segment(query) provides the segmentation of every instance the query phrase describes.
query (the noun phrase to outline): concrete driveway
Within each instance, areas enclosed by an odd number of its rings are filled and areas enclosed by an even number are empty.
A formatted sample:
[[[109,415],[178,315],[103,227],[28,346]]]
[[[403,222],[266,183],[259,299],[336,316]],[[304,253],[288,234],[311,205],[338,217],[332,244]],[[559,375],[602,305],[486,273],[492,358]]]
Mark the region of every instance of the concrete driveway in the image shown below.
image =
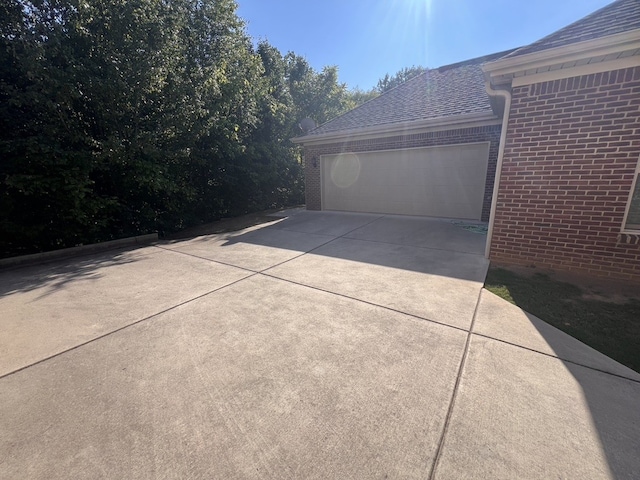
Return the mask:
[[[340,478],[517,479],[564,478],[640,478],[640,375],[481,289],[488,264],[483,255],[485,238],[471,226],[424,218],[297,211],[286,212],[269,224],[234,233],[209,236],[0,272],[0,479],[129,478]]]

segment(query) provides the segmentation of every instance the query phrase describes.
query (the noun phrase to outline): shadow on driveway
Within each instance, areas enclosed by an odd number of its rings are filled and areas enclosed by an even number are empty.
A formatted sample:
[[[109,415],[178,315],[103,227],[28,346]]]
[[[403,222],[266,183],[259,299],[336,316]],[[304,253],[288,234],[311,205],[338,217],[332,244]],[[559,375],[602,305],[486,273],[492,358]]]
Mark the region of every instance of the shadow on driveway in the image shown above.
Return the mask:
[[[12,294],[29,292],[43,288],[45,289],[37,299],[43,298],[65,287],[71,283],[80,281],[97,280],[102,278],[101,270],[107,267],[129,264],[136,261],[136,257],[130,253],[136,250],[130,248],[101,254],[63,260],[55,260],[47,263],[28,266],[19,266],[0,270],[0,298]]]
[[[0,273],[0,298],[6,311],[0,336],[14,360],[6,363],[0,406],[0,441],[6,461],[0,464],[7,478],[63,478],[107,472],[116,477],[153,475],[241,477],[369,477],[426,478],[440,444],[442,453],[434,478],[638,478],[640,443],[640,384],[627,369],[485,291],[477,301],[488,263],[483,256],[485,237],[445,220],[300,211],[271,225],[152,247],[140,252],[114,252],[75,261]]]
[[[472,281],[483,282],[487,263],[483,256],[486,239],[482,223],[420,217],[389,216],[327,212],[297,212],[293,215],[263,228],[229,236],[219,245],[224,248],[244,244],[282,249],[402,270]],[[309,236],[316,236],[319,245],[309,250]],[[201,239],[206,242],[207,236]]]
[[[640,412],[637,401],[640,396],[640,375],[528,313],[483,289],[478,308],[469,350],[436,478],[455,478],[464,466],[469,478],[589,478],[618,479],[637,478],[640,471]]]
[[[640,478],[640,381],[640,374],[633,371],[532,315],[527,313],[528,319],[562,363],[566,375],[571,375],[575,383],[573,393],[570,388],[564,392],[568,395],[574,394],[576,402],[584,406],[598,435],[601,452],[593,452],[597,454],[603,452],[610,471],[611,478],[617,479]]]

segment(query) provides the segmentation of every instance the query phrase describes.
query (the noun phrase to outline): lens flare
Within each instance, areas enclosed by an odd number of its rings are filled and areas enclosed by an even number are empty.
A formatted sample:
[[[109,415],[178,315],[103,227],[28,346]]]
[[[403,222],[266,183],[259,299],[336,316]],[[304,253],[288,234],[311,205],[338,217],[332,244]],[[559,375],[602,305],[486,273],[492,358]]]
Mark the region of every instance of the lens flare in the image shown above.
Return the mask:
[[[359,178],[361,165],[359,157],[355,154],[351,153],[345,153],[337,156],[332,163],[330,172],[331,178],[335,185],[341,188],[347,188],[353,185]]]

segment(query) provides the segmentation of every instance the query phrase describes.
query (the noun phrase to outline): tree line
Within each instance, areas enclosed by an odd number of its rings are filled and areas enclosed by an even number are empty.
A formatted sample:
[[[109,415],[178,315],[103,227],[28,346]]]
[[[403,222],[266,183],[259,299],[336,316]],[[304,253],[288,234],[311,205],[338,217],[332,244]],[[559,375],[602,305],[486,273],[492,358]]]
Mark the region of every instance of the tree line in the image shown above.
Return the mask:
[[[336,66],[315,71],[304,58],[291,52],[284,55],[266,41],[253,45],[238,14],[235,0],[5,0],[0,7],[0,256],[37,252],[156,231],[165,233],[228,216],[304,202],[303,162],[300,151],[288,139],[301,134],[298,125],[302,118],[310,117],[320,124],[381,93],[384,85],[370,91],[350,90],[339,80]]]

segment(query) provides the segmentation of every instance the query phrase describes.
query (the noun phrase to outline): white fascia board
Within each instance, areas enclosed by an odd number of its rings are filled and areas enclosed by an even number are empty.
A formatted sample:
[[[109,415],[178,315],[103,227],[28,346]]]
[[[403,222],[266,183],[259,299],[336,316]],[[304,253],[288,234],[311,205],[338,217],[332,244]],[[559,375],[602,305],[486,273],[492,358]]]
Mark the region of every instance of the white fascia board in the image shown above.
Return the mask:
[[[324,144],[336,141],[350,141],[374,138],[383,136],[405,135],[457,129],[501,124],[501,119],[491,112],[481,112],[417,121],[379,125],[358,129],[354,129],[315,135],[308,135],[300,137],[290,138],[292,143],[305,145]]]
[[[559,47],[552,48],[538,52],[500,59],[488,63],[482,66],[483,71],[493,79],[511,76],[529,70],[533,70],[547,66],[574,61],[582,59],[621,52],[640,48],[640,29],[576,43]]]
[[[512,86],[515,87],[537,83],[552,81],[573,77],[588,75],[610,71],[640,66],[640,55],[635,55],[614,60],[604,61],[577,66],[568,67],[561,69],[529,75],[515,77],[512,81]]]

